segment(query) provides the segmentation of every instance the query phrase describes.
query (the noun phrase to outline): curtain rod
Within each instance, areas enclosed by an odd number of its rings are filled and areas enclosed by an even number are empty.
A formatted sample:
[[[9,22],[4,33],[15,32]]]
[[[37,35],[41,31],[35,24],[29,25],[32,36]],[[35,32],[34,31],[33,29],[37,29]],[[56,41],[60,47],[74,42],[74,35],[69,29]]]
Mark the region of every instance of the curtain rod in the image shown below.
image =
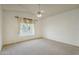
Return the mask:
[[[23,18],[23,19],[27,19],[32,20],[32,19],[24,17]],[[21,18],[19,16],[15,16],[15,18]]]

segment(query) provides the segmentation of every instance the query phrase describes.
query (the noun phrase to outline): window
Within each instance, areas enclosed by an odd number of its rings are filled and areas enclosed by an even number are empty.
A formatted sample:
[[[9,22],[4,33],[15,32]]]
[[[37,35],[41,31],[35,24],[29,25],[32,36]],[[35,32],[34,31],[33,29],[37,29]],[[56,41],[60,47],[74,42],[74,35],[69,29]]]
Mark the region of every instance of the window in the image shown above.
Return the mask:
[[[22,36],[25,36],[34,35],[34,24],[30,24],[20,23],[20,30],[19,34]]]
[[[34,24],[32,19],[24,18],[17,17],[18,23],[18,34],[21,36],[30,36],[35,34],[34,31]]]

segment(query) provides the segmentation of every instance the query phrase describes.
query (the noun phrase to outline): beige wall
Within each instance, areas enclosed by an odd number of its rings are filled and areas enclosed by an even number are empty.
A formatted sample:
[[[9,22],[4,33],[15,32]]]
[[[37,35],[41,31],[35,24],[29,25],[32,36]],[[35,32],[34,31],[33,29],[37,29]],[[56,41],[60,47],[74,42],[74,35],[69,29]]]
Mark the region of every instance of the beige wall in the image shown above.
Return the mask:
[[[58,41],[70,44],[74,45],[79,46],[79,9],[75,9],[73,10],[59,14],[55,16],[53,16],[43,19],[43,32],[44,34],[43,35],[44,37],[49,39]]]
[[[2,9],[0,4],[0,51],[2,47]]]
[[[42,37],[42,36],[49,39],[58,41],[74,45],[79,46],[79,9],[75,9],[73,10],[59,14],[55,16],[53,16],[43,19],[39,20],[39,22],[36,22],[35,25],[35,35],[33,36],[20,37],[17,33],[17,24],[16,20],[14,16],[19,16],[31,18],[34,18],[33,15],[28,13],[16,11],[4,11],[3,14],[3,37],[4,41],[3,39],[3,44],[8,44],[20,41],[32,39],[33,38]]]
[[[3,26],[3,37],[4,41],[3,39],[3,44],[8,44],[16,42],[30,39],[40,37],[41,35],[41,27],[40,29],[41,25],[40,23],[42,23],[40,21],[36,22],[35,23],[35,35],[33,36],[28,36],[20,37],[17,33],[17,22],[14,16],[19,16],[23,17],[34,18],[33,15],[30,14],[25,12],[13,11],[4,11],[3,16],[3,21],[4,25]]]

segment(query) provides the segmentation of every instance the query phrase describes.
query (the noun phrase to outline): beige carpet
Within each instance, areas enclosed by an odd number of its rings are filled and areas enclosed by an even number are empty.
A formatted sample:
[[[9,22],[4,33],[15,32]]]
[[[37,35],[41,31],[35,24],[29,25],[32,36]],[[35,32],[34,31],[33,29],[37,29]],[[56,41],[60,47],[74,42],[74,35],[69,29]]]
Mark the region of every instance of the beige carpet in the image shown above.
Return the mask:
[[[2,52],[0,52],[1,55],[70,55],[79,54],[79,47],[74,46],[62,43],[56,42],[51,40],[43,39],[35,39],[37,40],[32,40],[20,43],[11,45],[9,45],[3,48]]]

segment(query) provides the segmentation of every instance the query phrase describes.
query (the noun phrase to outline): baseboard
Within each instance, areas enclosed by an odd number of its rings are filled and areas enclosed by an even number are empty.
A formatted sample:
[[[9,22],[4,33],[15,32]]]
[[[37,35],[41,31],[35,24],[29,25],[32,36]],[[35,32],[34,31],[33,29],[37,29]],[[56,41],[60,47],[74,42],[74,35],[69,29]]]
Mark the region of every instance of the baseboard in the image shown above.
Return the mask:
[[[57,42],[68,45],[75,46],[73,47],[78,47],[79,49],[79,46],[72,44],[67,43],[55,40],[43,37],[45,38],[43,39],[45,39]]]
[[[68,45],[74,46],[79,48],[79,46],[67,43],[55,40],[43,37],[39,37],[37,38],[36,38],[25,40],[13,43],[4,45],[2,46],[5,47],[6,46],[15,44],[27,41],[30,41],[38,39],[45,39],[53,41],[60,43],[62,43]]]
[[[6,46],[15,44],[27,41],[30,41],[38,39],[42,39],[44,37],[36,37],[38,38],[34,38],[26,40],[16,42],[8,44],[3,45],[3,48]]]

